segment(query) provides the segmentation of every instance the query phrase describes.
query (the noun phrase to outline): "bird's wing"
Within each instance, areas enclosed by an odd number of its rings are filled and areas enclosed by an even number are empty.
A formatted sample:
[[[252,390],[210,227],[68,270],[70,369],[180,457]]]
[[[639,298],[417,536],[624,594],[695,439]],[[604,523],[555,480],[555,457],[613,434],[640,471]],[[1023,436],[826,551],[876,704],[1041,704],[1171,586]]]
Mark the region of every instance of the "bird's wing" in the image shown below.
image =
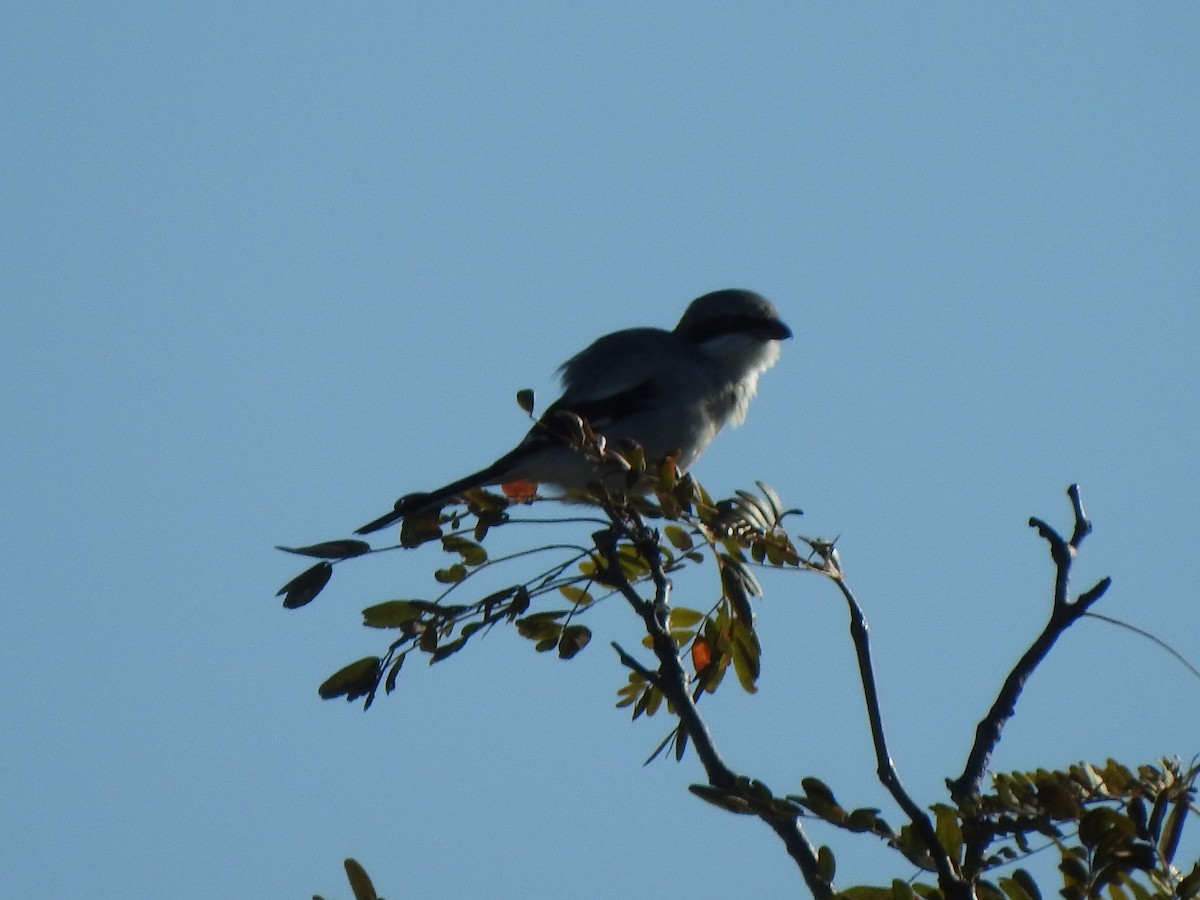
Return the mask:
[[[636,391],[662,374],[672,360],[681,361],[690,355],[688,347],[673,333],[653,328],[639,328],[620,331],[601,337],[559,367],[564,390],[561,399],[556,403],[584,415],[576,406],[615,400],[630,391]]]
[[[693,348],[673,333],[652,328],[619,331],[600,338],[565,363],[560,369],[564,392],[543,414],[540,421],[515,448],[486,468],[429,493],[407,495],[396,502],[394,510],[360,528],[356,533],[364,534],[379,530],[409,515],[442,503],[470,488],[502,482],[507,478],[531,479],[555,464],[574,480],[579,458],[566,448],[556,414],[565,410],[587,420],[594,429],[603,433],[614,420],[638,423],[635,433],[642,439],[653,438],[661,425],[652,411],[684,384],[705,379],[704,361],[698,359]],[[628,429],[618,429],[618,436],[628,436]]]

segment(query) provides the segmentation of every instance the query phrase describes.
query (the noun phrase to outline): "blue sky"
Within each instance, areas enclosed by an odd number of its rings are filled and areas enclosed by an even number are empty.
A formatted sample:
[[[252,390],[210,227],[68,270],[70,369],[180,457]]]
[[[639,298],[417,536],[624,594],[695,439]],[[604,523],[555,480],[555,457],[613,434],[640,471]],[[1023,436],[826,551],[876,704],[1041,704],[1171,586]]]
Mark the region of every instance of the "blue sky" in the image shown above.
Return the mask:
[[[735,285],[770,295],[796,333],[740,429],[722,436],[694,470],[714,494],[765,480],[805,513],[803,531],[833,538],[871,622],[893,754],[908,786],[925,803],[961,766],[976,720],[1047,613],[1051,566],[1027,516],[1069,525],[1066,484],[1079,480],[1096,527],[1079,563],[1079,587],[1114,576],[1100,611],[1152,629],[1186,652],[1200,645],[1195,582],[1200,305],[1200,9],[1193,5],[703,4],[436,4],[8,4],[0,15],[0,132],[4,601],[0,606],[3,742],[0,878],[10,896],[348,896],[339,861],[358,856],[388,897],[650,896],[696,891],[772,897],[796,890],[799,877],[765,827],[708,809],[684,789],[701,774],[695,761],[641,767],[665,720],[632,723],[611,704],[624,678],[607,640],[636,643],[635,623],[616,606],[596,616],[597,641],[570,664],[534,654],[524,640],[502,633],[434,669],[406,668],[399,693],[370,710],[317,700],[314,687],[336,667],[382,646],[357,624],[359,609],[384,598],[429,593],[428,560],[386,555],[346,569],[316,604],[289,614],[271,596],[300,567],[271,546],[343,536],[405,492],[440,483],[505,451],[526,427],[512,396],[526,386],[551,399],[555,367],[600,332],[635,325],[671,326],[691,297]],[[876,785],[843,610],[831,584],[797,574],[763,576],[761,694],[717,696],[709,720],[730,763],[782,792],[817,774],[854,805],[891,806]],[[1129,763],[1200,752],[1199,685],[1159,650],[1111,626],[1082,622],[1034,678],[993,763],[1001,770],[1114,756]],[[816,827],[810,836],[838,850],[842,884],[908,874]],[[710,592],[702,571],[675,591]]]

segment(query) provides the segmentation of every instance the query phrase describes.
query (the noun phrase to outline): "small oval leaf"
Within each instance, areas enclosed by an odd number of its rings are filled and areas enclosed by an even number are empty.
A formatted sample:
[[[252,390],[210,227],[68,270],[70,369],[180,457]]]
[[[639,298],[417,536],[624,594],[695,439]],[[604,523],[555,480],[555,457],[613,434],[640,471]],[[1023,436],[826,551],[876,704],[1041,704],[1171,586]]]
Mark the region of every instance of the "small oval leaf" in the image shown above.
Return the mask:
[[[284,596],[283,604],[284,608],[293,609],[298,608],[312,601],[328,583],[332,573],[332,566],[328,561],[323,561],[306,570],[284,586],[277,592],[276,596]]]
[[[377,683],[381,659],[371,656],[356,661],[344,667],[324,681],[317,691],[323,699],[331,699],[344,695],[349,702],[371,693]]]
[[[406,654],[401,654],[391,666],[385,680],[385,691],[389,694],[394,691],[398,675],[406,658]]]
[[[829,847],[824,845],[819,848],[817,857],[818,865],[818,873],[824,882],[829,884],[833,883],[836,871],[836,863],[834,855]]]
[[[296,548],[277,545],[276,549],[293,554],[328,559],[338,559],[355,557],[370,552],[371,548],[367,542],[353,539],[346,539],[323,542]]]
[[[705,614],[689,608],[688,607],[674,607],[670,610],[668,620],[670,629],[687,629],[699,624],[706,618]]]
[[[692,537],[685,529],[678,525],[674,524],[669,524],[664,527],[663,532],[672,545],[677,549],[683,551],[689,551],[694,545]]]
[[[588,644],[592,636],[590,630],[584,625],[571,625],[564,628],[558,643],[558,653],[561,659],[571,659]]]
[[[559,587],[559,592],[571,602],[579,606],[584,606],[589,605],[595,600],[588,591],[575,585],[563,585]]]
[[[355,859],[347,858],[344,862],[344,866],[348,879],[356,900],[379,900],[373,884],[362,866]]]
[[[435,580],[444,584],[451,584],[460,582],[466,578],[467,570],[465,566],[461,563],[457,563],[449,567],[437,570],[434,573]]]
[[[364,626],[376,628],[399,628],[419,618],[421,614],[420,608],[415,604],[406,600],[390,600],[364,609],[362,613]]]

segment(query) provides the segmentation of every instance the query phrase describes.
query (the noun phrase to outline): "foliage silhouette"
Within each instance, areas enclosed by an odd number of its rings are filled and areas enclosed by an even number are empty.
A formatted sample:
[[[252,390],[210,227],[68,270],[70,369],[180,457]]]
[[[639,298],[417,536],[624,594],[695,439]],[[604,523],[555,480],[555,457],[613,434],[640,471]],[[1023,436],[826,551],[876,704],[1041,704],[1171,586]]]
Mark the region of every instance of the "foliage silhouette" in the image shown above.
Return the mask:
[[[1194,800],[1200,766],[1165,759],[1131,768],[1115,761],[995,775],[985,790],[986,768],[1027,681],[1061,635],[1102,598],[1111,582],[1104,578],[1073,598],[1069,589],[1072,564],[1091,528],[1077,485],[1068,489],[1074,518],[1069,538],[1038,517],[1028,522],[1047,543],[1055,569],[1050,615],[1044,628],[1014,665],[976,731],[963,771],[947,781],[947,796],[924,806],[908,795],[888,751],[864,613],[842,574],[837,548],[827,540],[788,535],[786,526],[794,515],[767,485],[716,502],[690,476],[677,473],[673,460],[647,461],[636,446],[614,451],[593,435],[585,435],[580,450],[594,456],[599,473],[583,511],[548,520],[521,516],[533,505],[482,490],[471,491],[458,503],[404,520],[397,545],[374,549],[360,541],[336,540],[286,551],[323,559],[280,590],[289,609],[312,601],[329,582],[334,567],[368,553],[409,550],[435,543],[454,560],[433,573],[442,590],[433,599],[391,599],[363,609],[363,625],[395,634],[379,654],[354,661],[324,680],[319,696],[373,704],[380,692],[393,693],[406,660],[415,653],[437,663],[466,649],[475,637],[509,625],[541,651],[569,660],[589,645],[588,612],[604,599],[621,598],[639,619],[650,662],[611,642],[627,674],[616,701],[636,718],[665,713],[674,720],[671,732],[649,758],[669,751],[678,761],[692,748],[707,777],[691,793],[723,810],[759,818],[779,837],[814,898],[962,900],[1039,900],[1044,892],[1020,863],[1045,844],[1059,853],[1060,894],[1068,899],[1161,900],[1200,897],[1200,862],[1182,868],[1174,861],[1186,820],[1197,812]],[[830,579],[845,600],[881,784],[888,790],[904,820],[894,829],[875,808],[844,808],[831,788],[812,776],[800,778],[802,793],[780,794],[726,764],[698,708],[702,698],[723,686],[731,668],[741,689],[753,694],[760,674],[760,647],[752,606],[763,590],[753,572],[755,566],[804,570]],[[817,822],[889,845],[901,857],[904,875],[885,885],[837,888],[835,854],[809,837],[807,827]],[[492,557],[483,546],[489,533],[524,520],[592,528],[586,541],[549,544]],[[670,576],[711,560],[720,596],[705,608],[676,604]],[[465,600],[480,573],[521,566],[531,569],[499,590]],[[548,553],[555,558],[550,565],[529,565]]]

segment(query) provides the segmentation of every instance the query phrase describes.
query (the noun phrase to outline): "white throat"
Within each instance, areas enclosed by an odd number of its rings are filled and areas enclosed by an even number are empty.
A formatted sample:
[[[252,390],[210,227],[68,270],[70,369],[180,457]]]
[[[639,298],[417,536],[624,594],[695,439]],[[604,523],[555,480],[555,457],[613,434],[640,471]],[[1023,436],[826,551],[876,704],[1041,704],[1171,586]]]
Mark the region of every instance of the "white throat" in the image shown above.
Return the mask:
[[[727,412],[729,425],[738,426],[743,422],[750,402],[756,392],[759,375],[773,366],[780,357],[780,343],[773,340],[764,341],[743,333],[730,333],[717,336],[699,344],[699,349],[711,359],[717,371],[713,373],[716,379],[726,382],[730,407]]]

